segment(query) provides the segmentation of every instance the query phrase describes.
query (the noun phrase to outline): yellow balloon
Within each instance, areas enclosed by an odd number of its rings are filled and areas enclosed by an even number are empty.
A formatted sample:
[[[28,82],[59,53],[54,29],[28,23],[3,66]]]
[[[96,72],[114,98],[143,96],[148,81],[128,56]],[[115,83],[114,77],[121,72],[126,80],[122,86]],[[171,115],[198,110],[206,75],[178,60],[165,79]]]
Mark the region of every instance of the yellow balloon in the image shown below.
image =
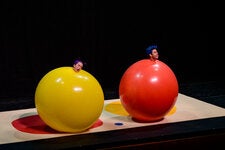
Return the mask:
[[[56,130],[62,132],[81,132],[86,130],[92,126],[96,122],[100,116],[102,112],[104,104],[104,95],[101,86],[94,76],[84,70],[80,70],[79,72],[75,72],[72,67],[61,67],[53,70],[47,73],[39,82],[36,88],[35,95],[35,106],[40,117],[47,125]]]

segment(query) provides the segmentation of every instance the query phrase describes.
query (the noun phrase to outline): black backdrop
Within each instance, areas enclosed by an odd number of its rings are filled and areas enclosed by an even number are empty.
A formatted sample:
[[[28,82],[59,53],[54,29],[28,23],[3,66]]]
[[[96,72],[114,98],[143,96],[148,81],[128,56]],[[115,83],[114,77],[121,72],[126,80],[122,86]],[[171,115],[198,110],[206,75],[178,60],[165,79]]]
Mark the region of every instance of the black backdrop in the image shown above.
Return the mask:
[[[58,67],[67,66],[72,66],[73,60],[78,57],[82,58],[87,64],[84,69],[94,75],[100,83],[104,89],[110,89],[117,90],[119,85],[120,79],[125,70],[132,64],[141,59],[147,58],[145,52],[145,48],[151,44],[157,44],[159,47],[160,59],[169,65],[176,75],[179,83],[207,80],[213,80],[223,78],[223,67],[222,50],[220,46],[223,44],[221,29],[222,15],[222,9],[219,9],[219,4],[205,3],[197,3],[194,1],[180,1],[176,2],[172,1],[165,2],[155,1],[130,1],[92,0],[50,1],[47,0],[43,1],[1,1],[1,36],[0,59],[0,97],[28,96],[32,96],[39,81],[47,72]]]

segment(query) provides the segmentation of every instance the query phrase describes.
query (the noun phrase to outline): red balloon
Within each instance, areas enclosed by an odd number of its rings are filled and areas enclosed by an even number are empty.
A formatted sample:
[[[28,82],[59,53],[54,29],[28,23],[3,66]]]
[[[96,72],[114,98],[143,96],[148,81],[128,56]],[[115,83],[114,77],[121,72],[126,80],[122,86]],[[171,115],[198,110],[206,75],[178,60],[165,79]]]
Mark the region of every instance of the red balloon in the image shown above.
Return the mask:
[[[175,75],[171,69],[163,62],[158,60],[154,62],[149,59],[144,59],[135,63],[128,68],[123,75],[120,81],[119,88],[119,93],[121,104],[134,120],[145,122],[149,122],[158,121],[164,118],[164,117],[172,108],[174,106],[178,96],[178,83]]]

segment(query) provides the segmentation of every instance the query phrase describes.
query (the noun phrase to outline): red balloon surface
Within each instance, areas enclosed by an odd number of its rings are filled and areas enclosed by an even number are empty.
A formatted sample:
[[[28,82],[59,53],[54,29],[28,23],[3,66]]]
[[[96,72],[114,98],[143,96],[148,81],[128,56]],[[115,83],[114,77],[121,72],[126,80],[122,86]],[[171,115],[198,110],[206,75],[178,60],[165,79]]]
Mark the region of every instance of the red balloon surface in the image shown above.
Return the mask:
[[[179,89],[177,80],[175,75],[171,69],[163,62],[158,60],[154,62],[149,59],[144,59],[135,63],[128,68],[123,75],[120,81],[119,88],[119,93],[121,104],[134,120],[148,122],[157,121],[163,119],[166,114],[170,111],[175,104],[178,96],[178,91]]]

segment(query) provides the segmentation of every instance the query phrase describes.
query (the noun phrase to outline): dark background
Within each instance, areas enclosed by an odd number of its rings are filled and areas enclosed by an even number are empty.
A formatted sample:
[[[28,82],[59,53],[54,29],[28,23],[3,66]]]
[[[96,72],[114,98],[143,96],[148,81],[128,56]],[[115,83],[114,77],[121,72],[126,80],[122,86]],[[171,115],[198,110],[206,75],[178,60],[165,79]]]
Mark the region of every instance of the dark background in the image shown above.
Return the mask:
[[[0,98],[33,96],[37,85],[41,78],[48,72],[58,67],[67,66],[72,66],[73,61],[78,57],[82,58],[87,64],[84,69],[94,75],[101,85],[104,90],[109,90],[117,91],[121,77],[127,68],[136,61],[146,58],[145,49],[152,44],[157,44],[159,48],[160,60],[168,64],[177,76],[179,84],[190,82],[194,82],[220,80],[224,78],[223,39],[222,27],[223,15],[222,9],[220,4],[209,2],[196,3],[195,1],[170,1],[166,2],[154,1],[132,1],[92,0],[50,1],[47,0],[43,1],[1,1],[1,36],[0,59]]]

